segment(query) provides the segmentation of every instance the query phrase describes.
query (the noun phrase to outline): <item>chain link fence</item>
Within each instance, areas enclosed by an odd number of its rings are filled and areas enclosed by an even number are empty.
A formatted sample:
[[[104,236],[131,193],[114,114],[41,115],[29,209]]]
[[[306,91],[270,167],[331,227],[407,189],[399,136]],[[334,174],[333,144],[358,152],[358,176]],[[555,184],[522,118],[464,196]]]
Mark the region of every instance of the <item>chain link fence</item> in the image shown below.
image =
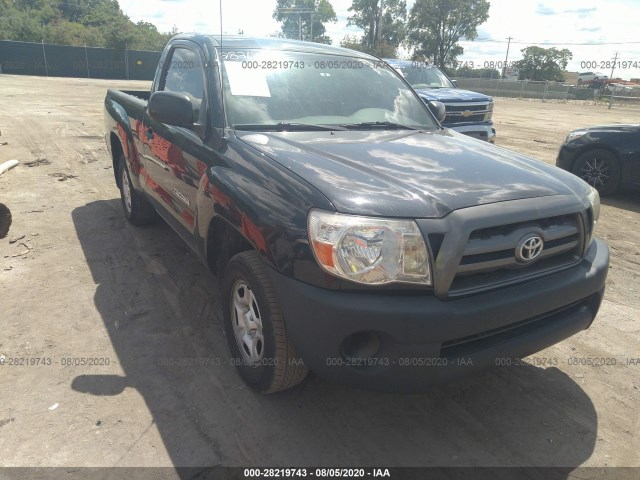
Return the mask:
[[[638,109],[640,105],[640,87],[624,85],[608,85],[599,89],[571,86],[556,82],[544,81],[510,80],[482,78],[469,78],[457,77],[458,87],[496,97],[525,98],[538,99],[542,101],[549,100],[578,100],[607,102],[610,108],[623,108]]]
[[[594,89],[571,86],[556,82],[544,81],[514,80],[471,78],[456,78],[459,87],[470,90],[493,96],[517,98],[531,98],[543,100],[593,100],[599,97],[599,90]]]
[[[621,108],[638,109],[640,106],[640,87],[633,87],[622,85],[607,85],[608,101],[608,108],[611,109],[612,107]]]
[[[81,47],[28,42],[6,41],[0,41],[0,73],[9,74],[85,78],[147,80],[153,80],[161,52],[150,51],[124,50],[90,47]]]

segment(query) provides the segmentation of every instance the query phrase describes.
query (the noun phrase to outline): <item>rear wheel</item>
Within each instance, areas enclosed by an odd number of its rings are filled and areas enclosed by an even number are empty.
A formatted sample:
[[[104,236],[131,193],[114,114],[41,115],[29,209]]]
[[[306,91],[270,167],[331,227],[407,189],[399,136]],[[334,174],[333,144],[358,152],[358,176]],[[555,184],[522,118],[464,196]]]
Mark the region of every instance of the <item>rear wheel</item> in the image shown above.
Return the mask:
[[[619,186],[621,177],[621,171],[619,163],[615,156],[611,152],[601,149],[595,149],[586,152],[580,155],[573,166],[572,173],[578,176],[597,189],[601,195],[607,195],[616,191]]]
[[[265,267],[258,253],[253,250],[236,254],[228,263],[223,280],[223,294],[225,325],[225,330],[233,361],[244,381],[254,389],[262,393],[273,393],[293,387],[302,381],[307,375],[308,371],[301,359],[296,355],[292,342],[288,336],[281,308]]]
[[[127,167],[125,157],[121,156],[119,162],[119,177],[121,196],[121,200],[125,216],[130,223],[137,226],[146,225],[154,222],[157,215],[153,206],[139,193],[135,189],[132,184],[130,176]]]

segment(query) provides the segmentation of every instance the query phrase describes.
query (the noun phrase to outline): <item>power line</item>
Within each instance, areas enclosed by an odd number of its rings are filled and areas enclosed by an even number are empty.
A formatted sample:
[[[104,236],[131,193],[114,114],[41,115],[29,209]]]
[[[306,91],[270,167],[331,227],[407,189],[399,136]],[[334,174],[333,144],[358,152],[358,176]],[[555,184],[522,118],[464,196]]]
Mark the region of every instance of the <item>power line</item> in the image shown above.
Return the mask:
[[[640,44],[640,41],[614,42],[587,42],[583,43],[573,42],[535,42],[517,41],[513,40],[509,41],[486,38],[486,39],[465,40],[461,40],[461,42],[466,42],[473,43],[477,42],[496,43],[502,43],[500,44],[508,43],[528,45],[562,45],[585,46],[596,46],[619,45],[636,44]]]

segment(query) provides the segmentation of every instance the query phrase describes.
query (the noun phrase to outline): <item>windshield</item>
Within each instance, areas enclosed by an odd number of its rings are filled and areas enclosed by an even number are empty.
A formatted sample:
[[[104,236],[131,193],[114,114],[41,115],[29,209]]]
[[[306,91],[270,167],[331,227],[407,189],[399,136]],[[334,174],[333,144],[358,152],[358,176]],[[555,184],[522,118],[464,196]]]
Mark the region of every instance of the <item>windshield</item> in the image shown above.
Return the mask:
[[[435,128],[435,123],[425,106],[385,62],[342,56],[268,50],[223,50],[224,101],[228,123],[235,128],[259,130],[263,126],[285,130],[330,129]]]
[[[440,88],[453,88],[452,84],[445,74],[441,72],[438,68],[433,66],[423,65],[417,62],[412,62],[412,65],[402,66],[395,66],[396,70],[401,73],[407,82],[415,89]]]

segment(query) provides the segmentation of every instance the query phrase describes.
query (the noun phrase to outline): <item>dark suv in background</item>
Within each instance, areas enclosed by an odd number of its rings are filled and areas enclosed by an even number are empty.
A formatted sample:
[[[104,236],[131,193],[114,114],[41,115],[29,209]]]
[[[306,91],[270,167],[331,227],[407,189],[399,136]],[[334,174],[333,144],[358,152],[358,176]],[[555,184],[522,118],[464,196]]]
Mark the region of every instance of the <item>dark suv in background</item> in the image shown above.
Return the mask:
[[[492,97],[476,92],[460,89],[449,79],[447,75],[435,66],[423,62],[393,59],[384,59],[388,64],[397,70],[416,91],[422,99],[428,102],[435,101],[443,103],[446,109],[446,116],[442,124],[443,126],[473,137],[493,143],[496,135],[492,120],[493,108],[493,101]]]

